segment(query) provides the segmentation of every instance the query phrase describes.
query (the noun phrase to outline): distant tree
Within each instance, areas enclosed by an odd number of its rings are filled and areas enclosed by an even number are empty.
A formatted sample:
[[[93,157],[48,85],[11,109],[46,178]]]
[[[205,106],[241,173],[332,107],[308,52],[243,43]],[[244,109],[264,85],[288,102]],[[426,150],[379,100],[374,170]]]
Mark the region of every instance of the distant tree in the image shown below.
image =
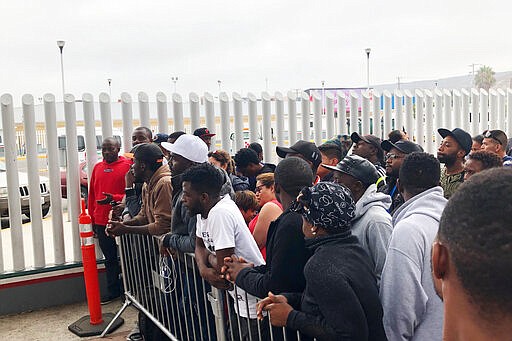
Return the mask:
[[[482,88],[488,91],[491,87],[495,85],[496,81],[495,76],[494,78],[495,73],[492,69],[491,67],[483,65],[477,72],[474,79],[474,85],[478,88]]]

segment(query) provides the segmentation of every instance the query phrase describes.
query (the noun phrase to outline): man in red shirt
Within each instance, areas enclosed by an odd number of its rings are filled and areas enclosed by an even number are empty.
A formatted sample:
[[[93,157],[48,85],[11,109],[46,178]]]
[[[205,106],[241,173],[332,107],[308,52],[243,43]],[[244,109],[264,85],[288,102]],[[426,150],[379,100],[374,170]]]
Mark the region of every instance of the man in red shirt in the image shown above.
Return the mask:
[[[120,144],[116,139],[109,137],[104,140],[102,144],[102,154],[103,160],[95,165],[92,174],[89,185],[88,208],[92,221],[94,230],[98,238],[100,247],[105,257],[105,264],[107,279],[108,294],[102,296],[102,303],[107,303],[120,296],[121,292],[121,283],[119,278],[120,270],[115,240],[105,234],[105,228],[107,224],[112,201],[121,201],[125,192],[125,175],[129,170],[131,166],[131,161],[123,156],[119,156]]]

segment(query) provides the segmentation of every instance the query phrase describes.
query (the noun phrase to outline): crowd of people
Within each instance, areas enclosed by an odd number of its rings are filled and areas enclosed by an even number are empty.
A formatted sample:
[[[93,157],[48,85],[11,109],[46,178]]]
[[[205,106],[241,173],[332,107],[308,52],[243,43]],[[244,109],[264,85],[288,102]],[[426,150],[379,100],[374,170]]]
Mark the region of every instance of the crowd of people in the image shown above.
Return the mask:
[[[265,331],[272,330],[274,339],[324,340],[504,340],[512,336],[512,296],[508,287],[512,279],[512,229],[507,217],[512,213],[512,157],[507,155],[508,136],[502,130],[488,130],[473,138],[462,129],[438,129],[439,145],[436,156],[424,152],[420,141],[414,141],[402,130],[393,130],[383,142],[378,136],[354,134],[334,137],[319,146],[301,139],[290,147],[276,146],[276,153],[281,161],[276,165],[264,162],[263,148],[256,142],[232,155],[227,151],[215,149],[210,142],[214,134],[206,128],[196,129],[192,135],[181,132],[153,135],[150,129],[141,126],[133,131],[131,152],[120,156],[120,146],[116,139],[106,138],[102,145],[103,160],[95,166],[90,181],[88,207],[106,262],[108,290],[102,297],[102,303],[107,303],[122,295],[117,247],[112,237],[129,233],[158,236],[162,255],[175,258],[182,253],[195,253],[195,264],[183,263],[184,267],[197,268],[205,286],[187,270],[179,275],[200,290],[183,290],[181,299],[192,305],[213,286],[229,292],[232,317],[242,322],[237,327],[227,326],[236,340],[269,339]],[[202,306],[187,313],[208,316],[207,307]],[[143,339],[137,327],[129,336],[130,341]],[[188,322],[202,329],[193,318]]]

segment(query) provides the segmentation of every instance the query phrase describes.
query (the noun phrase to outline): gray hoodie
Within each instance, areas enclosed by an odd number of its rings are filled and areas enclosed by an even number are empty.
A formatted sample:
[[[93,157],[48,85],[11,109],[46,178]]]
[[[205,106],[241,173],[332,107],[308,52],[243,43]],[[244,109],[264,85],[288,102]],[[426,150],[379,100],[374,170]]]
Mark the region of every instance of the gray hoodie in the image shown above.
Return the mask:
[[[360,199],[356,202],[355,215],[352,221],[352,234],[356,236],[362,246],[369,254],[374,266],[373,270],[377,278],[377,284],[379,284],[381,274],[386,258],[389,240],[392,232],[392,220],[390,215],[387,211],[391,204],[391,197],[383,193],[377,192],[377,186],[372,183],[367,189]]]
[[[444,197],[442,188],[438,186],[425,191],[405,202],[393,215],[393,223],[394,227],[385,264],[383,269],[380,290],[380,295],[384,312],[384,326],[388,340],[442,340],[443,304],[435,292],[431,272],[431,247],[437,233],[440,218],[447,201]]]

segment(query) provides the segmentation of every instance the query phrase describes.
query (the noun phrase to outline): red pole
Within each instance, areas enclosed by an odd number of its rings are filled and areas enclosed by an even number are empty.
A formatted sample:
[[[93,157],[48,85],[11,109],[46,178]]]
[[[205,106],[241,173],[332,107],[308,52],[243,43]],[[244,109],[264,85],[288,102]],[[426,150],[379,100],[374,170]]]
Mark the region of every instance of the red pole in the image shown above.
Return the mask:
[[[94,240],[91,217],[85,212],[85,201],[82,197],[81,202],[81,213],[79,217],[82,256],[84,272],[84,278],[89,311],[90,315],[90,325],[97,325],[103,323],[100,299],[100,294],[97,268],[96,263],[96,258]]]

